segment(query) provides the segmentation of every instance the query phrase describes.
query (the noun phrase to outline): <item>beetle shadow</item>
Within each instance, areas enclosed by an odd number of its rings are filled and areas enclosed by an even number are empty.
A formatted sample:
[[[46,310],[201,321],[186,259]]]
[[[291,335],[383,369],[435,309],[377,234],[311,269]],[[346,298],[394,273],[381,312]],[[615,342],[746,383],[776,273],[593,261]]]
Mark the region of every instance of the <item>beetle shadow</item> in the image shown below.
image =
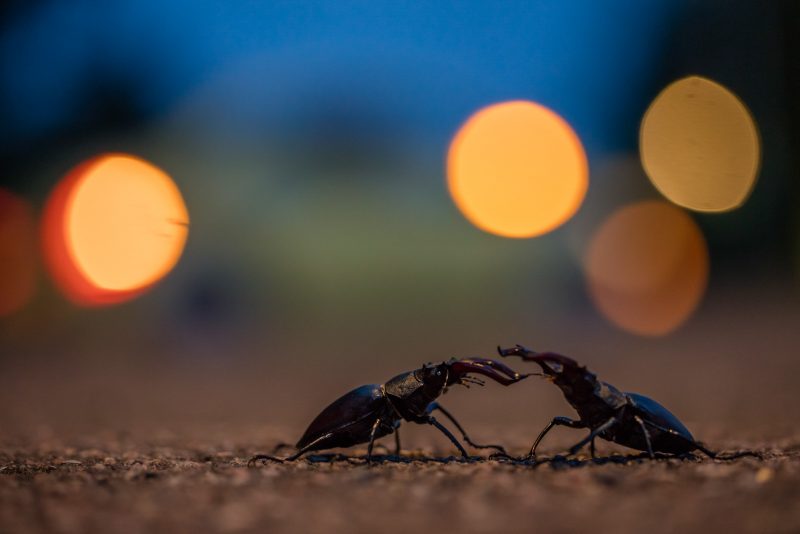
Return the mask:
[[[652,461],[671,461],[675,460],[686,461],[702,461],[701,457],[691,454],[677,455],[665,454],[656,452],[653,459],[647,453],[627,454],[619,454],[615,453],[610,455],[593,458],[579,457],[569,457],[562,455],[555,455],[551,457],[543,457],[532,462],[533,467],[537,467],[540,465],[547,465],[556,470],[561,470],[586,467],[591,466],[640,464]]]
[[[744,450],[720,452],[714,459],[690,453],[678,455],[656,452],[652,460],[647,453],[627,454],[614,453],[596,458],[578,457],[570,457],[558,454],[551,456],[541,456],[535,459],[496,454],[488,456],[472,456],[465,458],[461,456],[430,456],[423,453],[415,453],[400,455],[388,453],[382,454],[373,454],[369,463],[366,454],[349,455],[341,453],[311,453],[296,461],[304,461],[309,464],[330,464],[345,462],[353,466],[362,465],[406,464],[420,463],[425,464],[472,464],[494,462],[501,464],[532,468],[548,466],[556,470],[563,470],[593,466],[638,464],[654,461],[702,462],[707,461],[733,461],[747,456],[762,460],[766,458],[766,451]]]
[[[314,465],[343,463],[347,463],[354,466],[370,465],[411,464],[417,463],[424,464],[477,464],[494,462],[500,464],[532,468],[548,465],[553,469],[561,470],[608,464],[624,465],[652,461],[646,453],[630,455],[613,454],[608,456],[593,459],[581,457],[568,457],[561,455],[532,459],[492,456],[471,456],[467,458],[460,456],[399,455],[393,454],[373,454],[369,463],[366,454],[348,455],[341,453],[320,453],[307,455],[295,461]],[[690,461],[703,461],[699,456],[688,454],[680,456],[656,453],[655,461],[673,460]]]
[[[490,460],[489,458],[480,456],[471,456],[467,458],[460,456],[440,456],[384,454],[380,455],[372,454],[371,461],[371,465],[396,464],[407,464],[420,463],[427,464],[431,463],[440,464],[450,464],[454,463],[465,464],[482,463]],[[342,462],[346,462],[352,465],[369,465],[366,455],[347,455],[340,453],[328,453],[324,454],[309,454],[302,459],[311,464],[320,464]]]
[[[717,454],[715,458],[709,458],[704,455],[688,453],[678,455],[658,452],[654,452],[654,458],[650,458],[649,454],[645,452],[634,454],[623,454],[613,453],[607,456],[593,458],[581,457],[570,457],[558,454],[549,457],[543,456],[534,459],[495,455],[490,458],[499,462],[518,466],[523,466],[535,468],[544,465],[548,465],[552,468],[558,470],[586,467],[590,466],[639,464],[654,461],[670,461],[693,462],[701,463],[707,461],[732,461],[746,457],[751,457],[761,460],[765,460],[765,451],[739,450]]]

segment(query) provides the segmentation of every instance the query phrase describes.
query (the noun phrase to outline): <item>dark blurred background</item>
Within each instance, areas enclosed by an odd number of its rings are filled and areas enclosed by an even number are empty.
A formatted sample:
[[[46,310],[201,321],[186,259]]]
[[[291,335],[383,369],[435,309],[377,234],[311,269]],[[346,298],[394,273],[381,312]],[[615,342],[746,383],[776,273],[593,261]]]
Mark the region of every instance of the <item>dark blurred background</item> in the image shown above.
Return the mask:
[[[667,404],[709,441],[789,436],[800,419],[788,406],[797,404],[800,237],[800,4],[794,0],[676,1],[377,2],[45,1],[5,2],[0,9],[0,187],[26,200],[38,218],[52,188],[73,166],[101,152],[137,154],[168,172],[180,188],[192,219],[186,249],[174,271],[142,297],[116,306],[89,309],[72,304],[52,285],[41,263],[36,263],[35,293],[23,308],[0,318],[0,429],[7,436],[59,433],[79,439],[92,431],[169,431],[175,435],[236,436],[243,440],[292,440],[322,405],[359,383],[378,382],[428,361],[493,353],[495,345],[521,343],[571,355],[622,388],[644,391]],[[641,170],[637,144],[641,116],[664,85],[689,74],[703,75],[728,87],[750,108],[762,139],[762,167],[754,193],[740,209],[722,214],[691,214],[707,239],[711,263],[709,283],[700,306],[679,329],[660,337],[638,337],[607,322],[588,297],[581,267],[586,227],[633,199],[660,198]],[[478,108],[508,99],[534,100],[560,113],[583,140],[590,166],[590,190],[577,216],[552,233],[527,241],[483,234],[462,216],[449,198],[444,175],[448,145],[461,124]],[[504,392],[499,386],[453,393],[450,401],[479,434],[510,432],[521,448],[551,416],[571,414],[555,389],[536,383]],[[427,433],[416,444],[448,445]]]

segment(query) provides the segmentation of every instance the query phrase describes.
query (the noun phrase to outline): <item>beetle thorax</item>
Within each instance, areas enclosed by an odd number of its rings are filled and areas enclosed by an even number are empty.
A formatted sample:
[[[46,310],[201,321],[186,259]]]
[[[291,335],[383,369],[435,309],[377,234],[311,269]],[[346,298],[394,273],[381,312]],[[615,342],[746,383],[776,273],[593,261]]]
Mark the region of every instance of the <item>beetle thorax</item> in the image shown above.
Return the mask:
[[[583,378],[567,383],[560,384],[556,381],[570,405],[577,411],[583,421],[590,423],[600,423],[605,421],[627,403],[625,396],[613,386],[605,382],[598,380],[588,372]]]
[[[413,421],[427,416],[427,407],[441,395],[444,390],[447,379],[447,370],[437,366],[427,366],[417,370],[396,376],[384,384],[385,393],[395,409],[403,418]]]

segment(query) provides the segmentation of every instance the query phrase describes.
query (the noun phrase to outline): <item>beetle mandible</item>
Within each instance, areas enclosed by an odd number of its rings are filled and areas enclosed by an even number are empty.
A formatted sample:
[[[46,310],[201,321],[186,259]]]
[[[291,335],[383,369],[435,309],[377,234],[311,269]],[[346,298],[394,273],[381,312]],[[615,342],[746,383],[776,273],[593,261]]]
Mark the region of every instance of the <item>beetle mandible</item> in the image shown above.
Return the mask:
[[[569,357],[550,352],[538,353],[519,345],[508,349],[497,348],[502,357],[514,356],[537,363],[542,369],[546,377],[559,387],[570,405],[577,411],[580,420],[573,420],[566,417],[555,417],[537,437],[527,457],[535,459],[536,449],[543,438],[553,427],[559,425],[574,428],[586,428],[590,431],[588,435],[569,449],[569,455],[575,455],[586,443],[591,443],[591,457],[595,457],[595,438],[599,437],[631,448],[647,452],[652,459],[655,452],[684,454],[698,449],[713,459],[717,455],[697,441],[679,419],[653,399],[636,393],[623,393],[611,384],[598,380],[595,375]]]
[[[252,465],[256,460],[292,461],[311,451],[335,448],[344,448],[368,442],[367,461],[371,462],[373,446],[376,439],[395,433],[396,453],[400,453],[398,428],[403,420],[420,424],[432,425],[446,435],[464,457],[468,457],[467,451],[449,430],[430,414],[434,411],[439,410],[461,433],[464,441],[475,448],[492,448],[504,452],[503,446],[495,445],[480,445],[472,441],[459,422],[435,400],[452,385],[483,385],[483,381],[471,376],[470,373],[483,375],[505,386],[513,384],[529,376],[520,374],[501,362],[483,358],[454,359],[437,364],[426,364],[418,369],[400,374],[383,384],[371,384],[358,387],[333,402],[314,419],[296,445],[297,452],[285,459],[263,454],[253,456],[248,463]]]

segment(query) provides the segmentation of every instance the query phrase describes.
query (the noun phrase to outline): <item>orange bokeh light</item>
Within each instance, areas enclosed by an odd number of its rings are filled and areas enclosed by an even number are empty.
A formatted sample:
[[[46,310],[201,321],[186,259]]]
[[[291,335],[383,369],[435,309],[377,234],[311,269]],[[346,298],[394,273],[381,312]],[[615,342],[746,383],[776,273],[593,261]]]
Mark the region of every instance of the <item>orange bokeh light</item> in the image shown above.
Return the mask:
[[[45,256],[54,279],[63,292],[74,302],[87,305],[104,305],[128,300],[140,294],[166,275],[176,264],[183,250],[188,232],[188,213],[179,191],[168,175],[148,162],[124,154],[107,154],[90,159],[73,169],[58,185],[52,193],[45,209],[43,227]]]
[[[35,221],[32,208],[26,201],[3,189],[0,189],[0,317],[7,316],[19,310],[29,302],[35,292],[36,278],[36,240]]]
[[[450,147],[447,164],[448,186],[453,200],[467,219],[482,230],[505,237],[518,238],[534,237],[551,231],[570,219],[581,205],[588,187],[588,164],[581,142],[567,122],[551,110],[533,102],[512,101],[489,106],[475,113],[460,129]]]
[[[659,336],[673,331],[688,318],[700,302],[707,284],[709,265],[707,246],[700,230],[690,216],[680,209],[664,201],[642,201],[621,208],[605,221],[593,237],[588,249],[585,261],[585,272],[590,294],[597,307],[610,321],[626,330],[640,335]]]

